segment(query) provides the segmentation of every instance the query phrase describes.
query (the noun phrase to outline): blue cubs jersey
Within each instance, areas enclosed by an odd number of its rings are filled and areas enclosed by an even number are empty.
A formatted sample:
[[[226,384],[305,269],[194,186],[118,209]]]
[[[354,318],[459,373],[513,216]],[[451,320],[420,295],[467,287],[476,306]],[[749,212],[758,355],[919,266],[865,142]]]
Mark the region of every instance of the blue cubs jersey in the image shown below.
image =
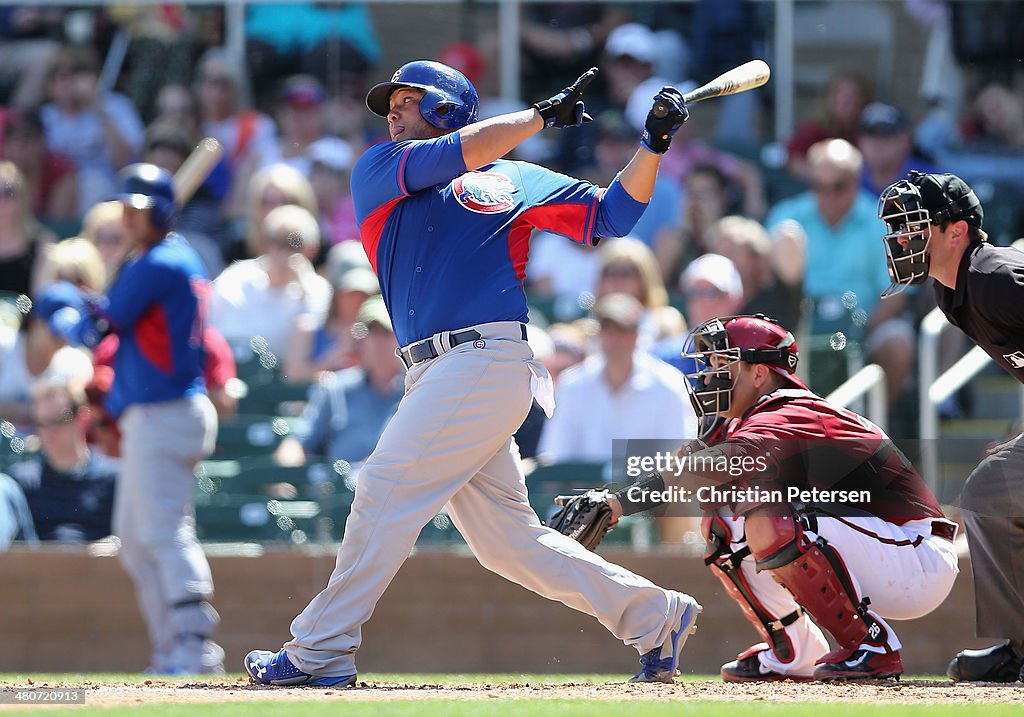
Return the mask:
[[[114,361],[114,380],[106,404],[112,415],[117,416],[130,405],[152,403],[178,399],[204,391],[202,338],[209,287],[205,272],[197,254],[179,235],[170,234],[149,249],[129,259],[121,269],[108,291],[103,312],[113,331],[119,335],[119,345]]]
[[[528,321],[524,284],[531,232],[534,228],[554,232],[579,243],[591,245],[600,237],[622,236],[630,231],[646,205],[632,199],[615,179],[607,190],[526,162],[501,160],[467,173],[458,132],[434,139],[381,143],[366,150],[353,169],[352,190],[363,245],[377,276],[401,346],[441,332],[493,321]]]

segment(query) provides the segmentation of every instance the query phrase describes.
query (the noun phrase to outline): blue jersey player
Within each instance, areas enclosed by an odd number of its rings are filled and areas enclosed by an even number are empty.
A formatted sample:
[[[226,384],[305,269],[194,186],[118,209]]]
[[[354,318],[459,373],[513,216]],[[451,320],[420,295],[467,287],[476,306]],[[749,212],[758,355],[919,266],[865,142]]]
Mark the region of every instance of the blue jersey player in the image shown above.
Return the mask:
[[[679,92],[665,87],[654,99],[641,145],[630,162],[606,189],[524,162],[500,159],[523,141],[547,127],[570,127],[588,121],[581,95],[598,70],[592,69],[557,95],[521,111],[478,122],[477,92],[462,74],[438,62],[418,61],[403,65],[388,82],[373,87],[366,98],[369,109],[388,120],[390,140],[369,148],[353,168],[352,187],[364,248],[379,279],[407,370],[405,397],[360,472],[355,499],[330,583],[291,624],[292,639],[278,652],[253,651],[245,658],[246,669],[255,682],[266,684],[346,685],[354,682],[362,626],[412,548],[422,527],[444,507],[483,566],[531,590],[596,617],[609,631],[641,653],[641,669],[633,680],[672,682],[686,636],[693,631],[700,606],[688,595],[664,589],[583,549],[579,544],[542,525],[530,507],[514,435],[526,416],[534,396],[551,410],[550,379],[526,342],[527,305],[523,286],[532,229],[550,230],[584,245],[630,232],[651,197],[661,157],[688,114]]]
[[[212,452],[218,422],[204,385],[202,337],[208,280],[198,256],[181,236],[169,231],[175,211],[171,174],[153,164],[135,164],[124,169],[119,177],[125,234],[132,250],[101,301],[85,301],[70,284],[55,284],[36,301],[55,333],[76,344],[94,346],[110,331],[120,336],[114,362],[114,379],[106,407],[117,418],[122,434],[122,471],[115,496],[113,528],[121,542],[120,557],[134,582],[152,646],[150,670],[155,673],[223,673],[223,650],[210,638],[220,619],[212,606],[213,584],[209,565],[196,537],[194,526],[195,464]]]

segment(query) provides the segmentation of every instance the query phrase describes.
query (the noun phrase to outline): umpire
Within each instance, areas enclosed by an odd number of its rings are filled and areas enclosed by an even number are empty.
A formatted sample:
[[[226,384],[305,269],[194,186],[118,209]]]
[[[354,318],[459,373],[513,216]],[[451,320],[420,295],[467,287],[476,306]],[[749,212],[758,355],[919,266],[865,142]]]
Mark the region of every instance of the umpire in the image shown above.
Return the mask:
[[[937,304],[950,322],[962,330],[1012,376],[1024,384],[1024,254],[1016,249],[991,246],[983,229],[983,209],[972,189],[955,175],[911,172],[907,179],[894,183],[880,195],[879,216],[887,223],[887,233],[883,238],[892,284],[882,298],[933,277]],[[976,598],[977,636],[1003,638],[1008,641],[984,650],[963,650],[951,661],[946,674],[955,681],[1013,682],[1024,677],[1024,433],[993,449],[968,478],[960,498],[970,551]]]

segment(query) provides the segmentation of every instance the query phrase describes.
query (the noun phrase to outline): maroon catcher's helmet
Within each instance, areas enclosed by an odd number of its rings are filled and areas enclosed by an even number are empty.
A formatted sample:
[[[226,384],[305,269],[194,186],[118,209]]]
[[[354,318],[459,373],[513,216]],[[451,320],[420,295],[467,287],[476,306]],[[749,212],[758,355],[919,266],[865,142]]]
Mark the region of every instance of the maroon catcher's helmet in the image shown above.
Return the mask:
[[[691,350],[684,352],[684,358],[695,360],[696,372],[687,374],[687,387],[697,416],[720,415],[730,410],[733,387],[729,366],[740,361],[764,364],[799,388],[807,390],[807,385],[795,374],[799,359],[798,347],[793,334],[773,320],[761,314],[710,319],[692,330],[688,344]]]

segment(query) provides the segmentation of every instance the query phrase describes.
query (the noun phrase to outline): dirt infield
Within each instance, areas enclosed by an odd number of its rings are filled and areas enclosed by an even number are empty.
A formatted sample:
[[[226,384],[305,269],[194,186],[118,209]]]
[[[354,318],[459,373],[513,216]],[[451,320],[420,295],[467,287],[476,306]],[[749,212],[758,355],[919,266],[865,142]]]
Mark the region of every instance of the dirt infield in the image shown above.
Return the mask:
[[[1003,685],[924,680],[821,684],[813,683],[725,684],[715,681],[679,682],[675,685],[604,683],[537,684],[508,682],[449,684],[409,684],[382,682],[360,682],[356,687],[341,689],[264,687],[249,684],[246,678],[222,678],[205,682],[179,682],[147,680],[140,683],[42,682],[31,685],[37,688],[77,688],[87,691],[86,702],[92,707],[161,703],[203,703],[257,701],[291,701],[331,699],[341,701],[520,699],[576,699],[621,700],[625,699],[734,701],[739,702],[790,702],[900,704],[973,704],[1018,703],[1024,700],[1024,685]],[[0,687],[23,687],[27,685],[0,682]]]

